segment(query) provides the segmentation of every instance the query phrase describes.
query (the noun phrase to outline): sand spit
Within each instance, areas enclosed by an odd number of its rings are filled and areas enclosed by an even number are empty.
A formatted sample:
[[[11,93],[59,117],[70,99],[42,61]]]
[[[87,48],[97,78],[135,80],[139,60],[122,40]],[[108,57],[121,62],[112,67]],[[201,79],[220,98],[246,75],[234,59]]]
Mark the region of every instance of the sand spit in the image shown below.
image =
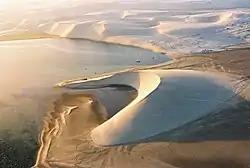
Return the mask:
[[[250,156],[248,151],[249,143],[249,101],[250,97],[249,78],[249,60],[247,57],[249,53],[248,49],[237,50],[203,55],[198,55],[186,56],[162,65],[140,69],[134,69],[123,72],[118,72],[93,79],[89,78],[61,82],[59,87],[64,87],[71,90],[77,90],[81,91],[102,88],[120,86],[125,85],[130,86],[137,90],[137,96],[130,102],[119,110],[112,111],[113,115],[109,117],[98,126],[98,124],[90,129],[87,134],[81,134],[84,138],[74,145],[81,144],[75,151],[71,151],[71,157],[66,157],[63,159],[47,159],[50,166],[67,167],[99,167],[108,166],[114,168],[133,167],[137,167],[142,165],[149,168],[154,167],[171,167],[197,168],[202,167],[211,168],[246,167],[249,163]],[[109,108],[117,105],[108,100],[120,98],[113,95],[112,91],[106,96],[102,93],[98,95],[96,100],[103,106],[109,114]],[[102,96],[102,100],[106,99],[106,105],[102,104],[98,97]]]
[[[225,106],[230,103],[234,103],[229,99],[236,96],[239,91],[236,86],[238,82],[237,78],[230,78],[224,74],[220,74],[187,70],[159,70],[148,70],[131,72],[127,72],[119,74],[99,80],[86,81],[82,83],[72,84],[77,85],[82,89],[92,86],[100,86],[125,85],[130,86],[136,89],[138,93],[137,98],[126,107],[120,111],[112,118],[103,124],[93,130],[91,135],[93,140],[97,145],[106,146],[125,144],[140,141],[161,133],[167,131],[174,129],[208,114],[218,110],[221,106]]]
[[[60,38],[60,37],[56,35],[44,34],[28,33],[29,32],[25,33],[20,33],[8,34],[0,35],[0,41],[6,41],[21,40],[39,39],[48,38]]]

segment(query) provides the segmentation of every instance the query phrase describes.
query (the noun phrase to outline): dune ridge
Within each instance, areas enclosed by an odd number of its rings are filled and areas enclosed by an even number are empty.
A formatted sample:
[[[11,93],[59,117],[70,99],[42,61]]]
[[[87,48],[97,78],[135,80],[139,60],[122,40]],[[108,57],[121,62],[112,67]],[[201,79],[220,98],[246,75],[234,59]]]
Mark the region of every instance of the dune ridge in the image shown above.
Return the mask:
[[[136,99],[110,119],[91,131],[91,137],[95,144],[102,146],[109,146],[127,144],[135,142],[138,142],[163,132],[172,130],[183,125],[188,122],[195,120],[214,111],[219,108],[226,106],[231,103],[235,103],[233,97],[238,94],[239,90],[234,87],[238,81],[231,77],[222,74],[185,70],[145,70],[141,71],[119,73],[111,76],[105,76],[101,78],[69,83],[60,86],[72,88],[79,87],[82,89],[87,89],[90,87],[103,87],[107,85],[116,85],[121,84],[130,86],[136,89],[138,93]],[[157,104],[158,100],[161,102],[165,100],[165,104]],[[178,107],[177,103],[182,104],[182,107]],[[189,108],[192,108],[192,112],[190,112]],[[151,127],[146,126],[151,124]]]
[[[110,9],[108,3],[105,10],[101,8],[96,11],[88,12],[79,15],[66,17],[54,18],[50,20],[43,19],[42,21],[37,21],[27,18],[15,24],[10,22],[3,23],[2,27],[8,28],[8,25],[15,25],[14,28],[1,31],[2,40],[9,40],[45,37],[55,38],[65,38],[83,40],[89,40],[114,44],[118,44],[146,49],[158,53],[162,53],[174,57],[180,54],[186,54],[204,52],[210,52],[224,50],[229,46],[240,44],[248,44],[250,35],[248,30],[249,28],[248,22],[250,13],[248,9],[217,9],[213,10],[209,9],[189,10],[185,9],[181,10],[175,8],[167,7],[167,3],[163,3],[163,10],[147,9],[127,9],[120,7],[116,10]],[[132,3],[127,6],[128,7],[134,3]]]
[[[65,38],[95,40],[93,41],[112,43],[136,47],[151,50],[157,53],[162,53],[173,56],[179,53],[184,53],[209,51],[211,49],[214,51],[219,50],[228,45],[239,43],[247,43],[248,36],[245,29],[240,30],[239,34],[237,34],[232,30],[238,29],[238,23],[246,19],[250,12],[228,10],[212,12],[210,11],[201,11],[190,14],[178,12],[160,11],[132,10],[130,11],[123,11],[123,13],[118,20],[109,20],[106,15],[114,14],[116,13],[104,13],[105,18],[102,19],[102,13],[99,17],[86,14],[87,21],[81,22],[76,21],[67,23],[49,23],[49,25],[39,27],[40,30],[48,34],[54,34]],[[224,41],[223,39],[228,37],[230,36],[230,40]],[[222,34],[219,36],[212,36],[212,34]],[[243,38],[239,38],[236,36],[241,36],[245,33]],[[95,20],[90,20],[92,16]],[[246,17],[242,17],[244,14]]]

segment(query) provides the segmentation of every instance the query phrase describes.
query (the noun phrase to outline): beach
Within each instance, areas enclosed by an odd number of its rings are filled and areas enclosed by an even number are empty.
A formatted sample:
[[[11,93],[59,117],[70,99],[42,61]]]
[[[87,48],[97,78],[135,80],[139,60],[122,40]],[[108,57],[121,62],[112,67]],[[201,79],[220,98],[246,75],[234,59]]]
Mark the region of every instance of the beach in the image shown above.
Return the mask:
[[[23,121],[25,123],[22,128],[8,128],[14,132],[2,134],[2,148],[1,152],[5,159],[1,160],[2,164],[8,164],[12,167],[16,165],[34,164],[38,149],[41,147],[38,138],[42,131],[48,132],[52,131],[49,139],[44,139],[43,143],[46,144],[51,137],[52,146],[47,155],[42,155],[43,159],[38,155],[37,163],[42,160],[42,164],[46,162],[57,167],[71,167],[74,165],[82,166],[90,165],[98,167],[101,165],[107,165],[115,167],[123,163],[124,167],[139,164],[144,164],[148,166],[177,167],[198,167],[202,166],[207,167],[246,167],[249,163],[249,154],[248,149],[249,141],[248,130],[249,92],[244,92],[245,96],[238,104],[221,111],[218,115],[209,115],[196,122],[184,127],[180,127],[178,131],[186,130],[184,135],[171,140],[162,140],[157,137],[147,143],[142,143],[106,148],[98,147],[91,143],[90,130],[110,118],[105,113],[105,108],[114,113],[118,111],[124,107],[135,98],[132,88],[117,89],[97,89],[86,91],[80,89],[72,90],[48,89],[48,88],[39,93],[34,92],[20,97],[15,96],[20,103],[9,105],[17,108],[19,113],[27,114],[18,119],[19,123]],[[228,72],[243,76],[246,81],[248,81],[248,49],[239,49],[235,50],[211,54],[186,56],[177,60],[154,67],[152,69],[188,69],[221,72]],[[44,127],[44,118],[48,118],[50,114],[50,122],[55,124],[53,120],[56,120],[58,124],[56,128],[60,128],[62,132],[56,136],[50,128]],[[65,119],[60,119],[59,114],[71,106],[78,106],[79,109],[72,109],[73,111],[67,115]],[[26,160],[19,156],[20,160],[15,155],[11,155],[14,150],[25,155]],[[40,117],[36,115],[36,118],[30,116],[37,108],[40,112]],[[121,98],[125,104],[120,105],[109,104],[115,100],[119,103]],[[93,118],[79,117],[86,114],[86,108],[90,110],[88,113]],[[175,130],[172,131],[166,139],[171,139],[171,134],[175,135]],[[79,151],[73,150],[80,144]],[[7,109],[6,105],[2,104],[2,108]],[[103,116],[104,118],[100,120],[97,116]],[[94,113],[104,110],[104,112],[96,114]],[[64,151],[66,155],[58,155]],[[106,97],[107,94],[114,95],[110,97]],[[58,110],[53,116],[53,110]],[[93,94],[100,99],[92,97]],[[61,145],[65,146],[62,148],[58,147]],[[75,115],[79,120],[74,119]],[[82,115],[80,111],[85,111]],[[101,159],[95,160],[96,157]],[[53,157],[52,161],[49,157]],[[12,161],[11,164],[7,161]],[[30,111],[29,115],[26,113]],[[113,160],[114,157],[118,159]]]
[[[250,61],[249,36],[250,8],[248,0],[230,0],[226,2],[215,0],[190,1],[186,0],[128,1],[110,0],[89,2],[78,0],[53,2],[37,0],[17,2],[13,1],[0,2],[0,89],[0,168],[70,168],[74,167],[85,168],[202,168],[246,168],[250,166],[250,102]]]

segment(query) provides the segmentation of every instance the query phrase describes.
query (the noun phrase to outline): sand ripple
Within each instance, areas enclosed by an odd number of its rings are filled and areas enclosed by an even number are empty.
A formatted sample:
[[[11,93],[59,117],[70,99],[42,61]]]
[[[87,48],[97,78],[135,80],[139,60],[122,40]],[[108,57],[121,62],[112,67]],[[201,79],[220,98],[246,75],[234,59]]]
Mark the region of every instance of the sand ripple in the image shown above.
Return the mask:
[[[183,0],[179,1],[160,1],[156,3],[148,1],[138,3],[134,1],[109,2],[81,3],[76,1],[70,5],[67,3],[61,3],[62,7],[58,8],[47,7],[42,14],[42,9],[36,9],[37,13],[25,13],[23,19],[18,19],[1,24],[2,30],[0,36],[5,40],[14,35],[27,34],[39,34],[42,38],[42,34],[46,34],[46,37],[56,37],[87,39],[115,43],[148,49],[160,53],[166,53],[173,56],[179,53],[187,53],[212,51],[224,49],[225,47],[249,42],[249,31],[250,13],[247,1],[243,0],[239,1],[231,0],[226,3],[213,0],[209,1],[188,1]],[[1,16],[4,17],[4,11]],[[23,36],[24,39],[29,36]]]

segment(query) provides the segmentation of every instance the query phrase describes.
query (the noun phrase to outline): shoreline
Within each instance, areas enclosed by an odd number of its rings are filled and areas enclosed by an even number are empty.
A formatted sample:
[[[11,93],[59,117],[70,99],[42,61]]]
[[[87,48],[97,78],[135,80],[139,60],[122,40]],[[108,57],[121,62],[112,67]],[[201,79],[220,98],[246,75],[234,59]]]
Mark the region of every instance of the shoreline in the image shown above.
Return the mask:
[[[127,156],[128,159],[135,159],[134,164],[143,163],[147,164],[147,160],[143,158],[154,159],[162,163],[168,164],[173,166],[189,168],[198,168],[202,167],[211,168],[220,168],[237,167],[241,168],[246,167],[249,163],[250,157],[248,149],[250,145],[248,132],[249,128],[250,88],[248,84],[250,81],[250,61],[249,57],[250,51],[249,47],[244,49],[241,49],[221,52],[217,53],[203,54],[189,56],[185,56],[159,66],[147,67],[141,70],[158,70],[166,70],[175,69],[201,71],[208,71],[219,74],[220,72],[228,74],[230,76],[236,76],[235,80],[239,79],[235,82],[247,82],[242,91],[241,85],[236,84],[236,88],[240,87],[240,94],[236,94],[235,104],[228,103],[228,106],[224,107],[217,112],[209,114],[190,123],[186,124],[175,130],[170,131],[165,138],[161,135],[147,139],[145,141],[113,147],[115,149],[124,148],[128,148],[128,153],[132,156]],[[112,153],[115,155],[103,156],[105,160],[114,157],[119,157],[117,153]],[[136,161],[138,155],[145,161]],[[127,162],[125,156],[120,162],[123,163]],[[114,166],[120,165],[118,160]],[[153,153],[147,153],[148,149]],[[121,73],[119,72],[115,72],[112,74]],[[107,148],[108,151],[112,149]],[[67,85],[67,82],[63,84]]]
[[[0,42],[7,42],[25,40],[49,39],[60,39],[77,40],[81,40],[88,41],[96,43],[103,43],[109,45],[115,45],[134,48],[137,49],[142,49],[148,51],[150,51],[156,54],[159,54],[164,55],[168,57],[172,60],[167,62],[172,62],[173,59],[174,60],[187,57],[191,57],[201,55],[208,55],[225,52],[239,50],[243,50],[250,49],[249,43],[248,42],[240,44],[232,45],[225,47],[223,47],[219,50],[214,50],[203,51],[191,53],[170,53],[156,45],[156,46],[150,43],[145,43],[138,41],[138,44],[135,45],[131,43],[132,41],[127,40],[123,42],[116,42],[118,41],[112,38],[98,40],[85,38],[72,38],[62,37],[58,35],[53,35],[44,33],[38,34],[40,33],[26,33],[24,34],[16,34],[4,35],[0,35]]]
[[[120,163],[125,163],[127,159],[134,159],[134,164],[143,163],[152,163],[145,159],[144,161],[136,160],[137,159],[145,158],[156,159],[162,163],[171,164],[175,166],[195,168],[205,167],[208,168],[224,168],[232,166],[242,168],[248,163],[248,152],[247,150],[250,145],[249,140],[243,141],[216,141],[184,143],[178,143],[174,142],[166,143],[166,142],[155,144],[142,144],[117,147],[113,148],[112,152],[108,157],[99,153],[96,154],[108,160],[112,157],[118,157],[116,164],[119,164],[119,157],[121,157]],[[136,70],[153,69],[182,69],[201,70],[208,71],[225,72],[234,74],[238,74],[244,77],[248,80],[250,76],[250,61],[249,57],[250,53],[250,48],[239,48],[227,51],[223,51],[214,53],[194,54],[188,55],[182,55],[177,58],[159,65],[139,67],[127,69],[109,73],[110,74]],[[34,152],[38,153],[37,148],[40,145],[33,145],[38,142],[32,141],[33,149],[29,147],[16,146],[11,140],[12,137],[8,137],[2,142],[10,145],[6,154],[13,153],[13,150],[23,152],[27,154],[25,161],[19,163],[20,164],[26,164],[26,162],[30,164],[35,156],[28,155]],[[70,80],[66,80],[54,87],[61,86],[74,81],[85,80],[86,76],[81,78]],[[100,148],[84,148],[77,152],[82,153],[86,151],[86,149],[90,151],[100,150]],[[118,153],[115,152],[121,148],[125,150],[132,150],[130,151],[124,151],[129,153],[129,155],[123,155],[122,152]],[[20,135],[16,136],[18,144],[23,144],[24,140]],[[230,151],[237,149],[236,151],[237,157],[232,160],[233,157]],[[249,115],[247,113],[247,106],[244,112],[245,119],[247,119]],[[155,157],[154,152],[159,152],[161,156]],[[88,157],[93,155],[87,153],[85,158],[88,162]],[[8,156],[12,159],[14,164],[16,156]],[[133,153],[132,149],[138,151],[138,155]],[[211,130],[207,129],[208,135],[211,135]],[[151,153],[147,153],[149,149],[155,151]],[[30,134],[34,137],[38,137],[38,135]],[[106,74],[96,75],[99,76],[103,76]],[[89,78],[94,78],[96,76],[92,76]],[[38,127],[35,124],[33,128]],[[1,149],[6,151],[6,148]],[[220,149],[218,153],[215,152]],[[196,155],[190,155],[190,153],[194,154]],[[42,102],[36,102],[40,104]],[[215,158],[211,158],[212,155]],[[201,149],[206,149],[205,151]],[[90,143],[92,142],[86,141]]]
[[[8,42],[13,41],[28,40],[34,40],[38,39],[51,38],[62,38],[56,35],[42,34],[29,33],[25,33],[27,34],[21,34],[5,35],[0,35],[0,42]]]

